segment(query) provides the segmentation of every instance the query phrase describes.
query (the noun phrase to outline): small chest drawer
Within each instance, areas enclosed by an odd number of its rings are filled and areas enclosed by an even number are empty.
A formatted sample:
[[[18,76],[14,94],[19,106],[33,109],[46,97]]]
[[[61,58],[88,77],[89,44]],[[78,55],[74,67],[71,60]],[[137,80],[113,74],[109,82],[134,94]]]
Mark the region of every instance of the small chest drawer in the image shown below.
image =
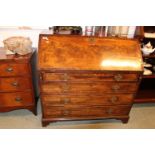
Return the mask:
[[[30,83],[32,83],[30,78],[20,77],[15,77],[13,78],[0,78],[0,92],[4,92],[17,91],[24,91],[30,89],[32,89],[32,84]]]
[[[47,73],[46,72],[41,74],[43,81],[78,81],[82,82],[83,80],[83,82],[88,81],[137,81],[138,79],[138,75],[133,73],[116,73],[112,72],[98,73],[97,74],[91,73],[53,73],[55,72]]]
[[[42,99],[44,106],[48,107],[55,106],[63,106],[67,107],[78,106],[84,105],[88,106],[97,105],[124,105],[130,105],[133,99],[133,94],[104,94],[106,95],[98,96],[71,96],[65,95],[42,95]]]
[[[53,107],[46,109],[44,107],[44,117],[61,118],[72,118],[89,117],[95,118],[102,117],[110,117],[122,115],[128,115],[130,111],[131,106],[104,106],[100,107],[85,107],[71,108],[57,107]]]
[[[125,83],[110,82],[106,82],[98,83],[100,82],[88,83],[78,83],[60,82],[52,82],[54,83],[50,83],[42,84],[41,87],[41,91],[44,93],[74,93],[78,94],[89,93],[115,93],[126,92],[130,93],[132,92],[136,92],[138,87],[137,83],[132,82],[128,83],[127,82]]]
[[[17,106],[32,105],[34,102],[31,90],[30,92],[22,92],[18,93],[20,92],[12,93],[0,93],[0,107],[7,107],[11,106],[9,107],[15,106],[13,107]]]
[[[21,64],[15,63],[4,63],[6,64],[2,63],[0,65],[0,74],[1,72],[0,76],[2,77],[7,76],[16,76],[25,75],[29,73],[29,68],[28,64],[24,63],[19,63]]]

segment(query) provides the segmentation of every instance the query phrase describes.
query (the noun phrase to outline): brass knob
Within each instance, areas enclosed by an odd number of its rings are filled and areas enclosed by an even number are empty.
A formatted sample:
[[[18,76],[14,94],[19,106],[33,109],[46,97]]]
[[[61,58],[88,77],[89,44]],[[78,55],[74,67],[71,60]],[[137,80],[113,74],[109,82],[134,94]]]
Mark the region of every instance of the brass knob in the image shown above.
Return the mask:
[[[64,112],[63,110],[63,115],[67,116],[69,113],[68,109],[67,111],[66,109]]]
[[[16,96],[15,101],[20,102],[22,101],[22,98],[21,97],[17,97]]]
[[[12,69],[14,68],[10,67],[5,70],[8,72],[12,72],[14,70]]]
[[[110,99],[110,100],[112,103],[116,103],[118,101],[118,97],[116,96],[112,96]]]
[[[111,109],[109,109],[105,112],[107,112],[107,114],[112,114],[113,110]]]
[[[114,77],[115,80],[118,81],[119,81],[123,78],[121,74],[116,74]]]
[[[69,74],[65,73],[61,76],[61,80],[66,81],[68,80],[68,75]]]
[[[19,83],[18,82],[14,82],[10,84],[15,87],[19,86]]]
[[[116,84],[117,85],[113,85],[112,88],[113,91],[118,91],[120,88],[120,86]]]

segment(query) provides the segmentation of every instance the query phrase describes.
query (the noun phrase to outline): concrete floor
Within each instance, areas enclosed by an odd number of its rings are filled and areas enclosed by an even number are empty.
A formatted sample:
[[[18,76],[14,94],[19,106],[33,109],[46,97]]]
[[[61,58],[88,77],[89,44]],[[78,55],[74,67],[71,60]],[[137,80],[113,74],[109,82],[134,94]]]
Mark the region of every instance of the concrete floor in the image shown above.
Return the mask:
[[[71,121],[59,122],[51,123],[46,127],[43,128],[45,129],[94,129],[142,129],[148,129],[155,128],[155,104],[142,104],[140,105],[134,105],[131,110],[129,122],[127,124],[123,124],[121,121],[113,119],[99,120],[79,121]],[[3,129],[10,129],[8,128],[15,129],[38,129],[42,128],[41,123],[41,112],[40,101],[38,104],[38,115],[36,116],[27,110],[17,110],[5,113],[0,113],[0,128]]]

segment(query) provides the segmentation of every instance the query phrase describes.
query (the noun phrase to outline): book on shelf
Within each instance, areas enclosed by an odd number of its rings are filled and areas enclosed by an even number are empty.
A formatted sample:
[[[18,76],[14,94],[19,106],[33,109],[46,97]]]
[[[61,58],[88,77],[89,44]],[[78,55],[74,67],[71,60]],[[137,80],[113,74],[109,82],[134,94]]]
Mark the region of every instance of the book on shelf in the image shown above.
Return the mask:
[[[105,26],[83,26],[82,29],[82,35],[85,36],[97,36],[102,37],[107,36],[107,28],[109,27]]]
[[[91,36],[108,37],[115,37],[130,38],[134,38],[135,33],[136,29],[136,26],[81,26],[79,30],[79,26],[75,28],[79,31],[75,33],[73,33],[73,29],[74,31],[75,27],[70,27],[72,26],[69,27],[65,26],[63,27],[54,27],[58,29],[53,30],[59,34],[82,34],[84,36]]]
[[[127,38],[134,38],[136,29],[136,26],[129,26]]]
[[[120,37],[127,37],[129,32],[129,26],[120,26]]]
[[[95,26],[95,31],[94,35],[97,36],[102,37],[106,36],[106,26]]]

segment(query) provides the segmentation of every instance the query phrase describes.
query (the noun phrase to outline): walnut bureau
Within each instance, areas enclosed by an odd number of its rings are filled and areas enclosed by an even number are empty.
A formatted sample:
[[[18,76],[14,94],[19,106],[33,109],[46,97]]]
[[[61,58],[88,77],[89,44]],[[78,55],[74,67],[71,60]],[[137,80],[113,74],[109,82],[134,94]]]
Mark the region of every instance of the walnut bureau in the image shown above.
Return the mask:
[[[54,121],[99,119],[110,118],[120,119],[123,123],[127,123],[129,118],[129,113],[131,109],[135,95],[137,91],[143,70],[142,61],[139,44],[136,40],[119,39],[107,38],[93,37],[65,35],[56,35],[40,34],[39,40],[38,57],[38,69],[40,78],[39,82],[40,86],[42,107],[42,125],[45,126]]]
[[[36,115],[36,109],[35,96],[34,89],[32,81],[32,72],[31,67],[32,59],[34,55],[35,52],[24,56],[11,55],[5,56],[3,59],[1,56],[0,61],[0,112],[7,112],[12,110],[21,109],[27,109],[31,111]],[[3,50],[1,47],[1,51]]]

